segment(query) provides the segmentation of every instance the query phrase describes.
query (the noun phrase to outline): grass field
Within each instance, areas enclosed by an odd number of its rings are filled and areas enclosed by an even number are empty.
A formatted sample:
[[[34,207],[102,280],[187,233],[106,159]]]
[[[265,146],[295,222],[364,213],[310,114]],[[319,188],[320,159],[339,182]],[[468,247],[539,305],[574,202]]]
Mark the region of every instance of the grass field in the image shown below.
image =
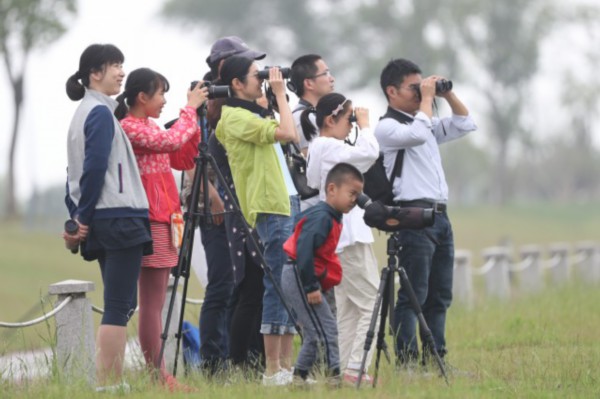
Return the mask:
[[[374,397],[450,397],[454,398],[485,397],[600,397],[600,342],[598,338],[600,292],[597,288],[572,284],[561,289],[549,288],[539,296],[522,298],[505,303],[486,302],[469,311],[457,305],[450,309],[448,324],[451,364],[471,373],[471,377],[454,376],[450,389],[440,379],[402,373],[395,375],[391,367],[384,362],[381,367],[382,385],[374,391],[368,390],[358,393],[348,390],[330,392],[319,386],[311,396],[350,397],[367,394]],[[17,224],[4,224],[0,228],[0,321],[13,322],[35,318],[41,314],[40,298],[45,297],[49,284],[67,279],[89,280],[96,282],[96,291],[90,295],[94,304],[102,306],[100,281],[97,264],[84,262],[64,249],[58,225],[56,234],[27,233]],[[472,250],[474,267],[483,263],[480,253],[483,248],[504,243],[517,247],[527,244],[547,245],[556,242],[575,243],[599,238],[600,208],[592,204],[572,206],[546,205],[513,206],[502,208],[481,207],[449,210],[454,225],[456,248]],[[16,397],[81,398],[91,396],[88,392],[78,392],[78,388],[53,379],[49,382],[35,382],[19,387],[0,382],[0,397]],[[0,355],[17,350],[47,346],[52,325],[43,325],[17,330],[0,329]],[[191,383],[201,388],[201,394],[213,397],[265,397],[298,396],[307,394],[283,390],[265,390],[257,385],[249,383],[225,387],[219,384],[209,385],[199,377],[193,377]],[[128,397],[161,398],[140,376],[131,376],[136,393]],[[385,236],[376,234],[377,255],[382,265],[386,263]],[[188,297],[202,297],[202,291],[195,278],[191,278]],[[198,309],[188,306],[189,320],[196,320]],[[46,301],[46,310],[52,306]]]
[[[237,381],[225,387],[222,383],[210,383],[195,374],[187,378],[185,382],[199,389],[199,396],[214,398],[278,398],[282,397],[341,398],[546,398],[597,398],[600,394],[600,342],[598,338],[600,291],[597,287],[581,286],[570,286],[559,289],[550,289],[537,296],[506,303],[487,303],[471,311],[451,307],[448,320],[449,361],[462,372],[450,372],[450,386],[446,386],[443,379],[431,374],[398,372],[383,359],[379,369],[380,385],[374,389],[364,385],[359,393],[350,387],[330,392],[324,385],[317,385],[310,393],[294,391],[290,388],[265,388],[254,382]],[[104,397],[103,394],[94,394],[81,384],[65,383],[56,376],[48,381],[35,381],[19,385],[0,381],[0,398],[73,398]],[[149,384],[146,377],[134,373],[127,378],[133,389],[128,398],[160,398],[168,395]],[[172,394],[168,397],[192,397],[185,394]]]

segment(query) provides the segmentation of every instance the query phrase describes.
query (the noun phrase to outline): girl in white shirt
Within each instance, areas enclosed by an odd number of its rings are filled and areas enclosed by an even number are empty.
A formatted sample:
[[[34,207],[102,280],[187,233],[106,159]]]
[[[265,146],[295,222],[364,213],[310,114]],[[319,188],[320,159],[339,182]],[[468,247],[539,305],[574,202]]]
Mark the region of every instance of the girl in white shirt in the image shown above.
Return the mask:
[[[339,336],[340,364],[344,371],[344,381],[355,384],[364,352],[364,344],[372,315],[379,282],[379,275],[377,261],[372,247],[373,237],[371,230],[364,222],[362,209],[356,207],[343,217],[343,228],[337,250],[343,269],[343,279],[335,290]],[[302,127],[305,132],[316,129],[309,119],[311,113],[317,114],[315,120],[321,134],[309,144],[308,155],[307,180],[309,186],[319,189],[323,201],[325,192],[324,185],[327,174],[337,163],[348,162],[364,173],[373,165],[379,155],[379,145],[370,129],[368,108],[353,108],[350,100],[338,93],[331,93],[322,97],[315,108],[309,108],[302,113],[301,118]],[[352,129],[354,116],[360,130],[355,145],[348,145],[344,141]],[[371,379],[364,370],[363,380],[367,382]],[[366,368],[371,362],[372,350],[367,359]]]

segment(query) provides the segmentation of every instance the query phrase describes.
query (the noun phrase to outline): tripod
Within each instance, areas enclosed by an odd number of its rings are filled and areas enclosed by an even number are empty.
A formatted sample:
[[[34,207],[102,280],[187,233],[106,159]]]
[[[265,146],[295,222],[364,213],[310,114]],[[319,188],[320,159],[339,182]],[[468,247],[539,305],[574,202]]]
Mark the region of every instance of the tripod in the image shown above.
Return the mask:
[[[272,271],[263,258],[261,249],[251,232],[250,228],[246,221],[236,200],[220,170],[214,158],[208,151],[208,138],[206,124],[206,102],[198,110],[198,122],[202,129],[202,139],[198,146],[199,154],[195,159],[195,171],[192,184],[189,207],[184,216],[184,225],[182,241],[178,259],[178,264],[172,273],[174,277],[174,290],[178,286],[180,277],[184,278],[182,293],[180,314],[177,332],[175,333],[176,343],[176,350],[172,375],[176,375],[185,308],[190,270],[191,259],[194,240],[194,232],[201,219],[203,223],[212,224],[212,216],[210,212],[208,186],[209,182],[208,173],[209,162],[221,186],[229,197],[233,205],[233,211],[242,221],[246,236],[256,253],[265,274],[271,281],[277,294],[297,331],[301,330],[297,324],[295,315],[286,301],[280,286],[273,276]],[[171,319],[174,310],[175,298],[174,292],[170,299],[164,329],[161,338],[162,342],[158,360],[159,367],[162,362]],[[204,188],[203,193],[204,212],[198,213],[198,206],[200,187]]]
[[[382,349],[389,363],[390,358],[385,341],[385,324],[388,313],[392,314],[394,301],[394,273],[398,272],[401,286],[406,290],[411,306],[417,317],[422,339],[436,361],[447,384],[449,384],[448,379],[443,362],[437,351],[433,336],[424,318],[421,307],[404,268],[398,265],[397,256],[401,249],[398,233],[392,233],[387,241],[387,248],[388,262],[387,266],[382,269],[380,284],[378,289],[374,308],[368,331],[366,337],[364,348],[364,352],[356,385],[359,389],[364,372],[368,353],[371,347],[377,322],[378,316],[380,320],[376,349],[377,349],[373,382],[373,388],[377,384],[379,365]]]

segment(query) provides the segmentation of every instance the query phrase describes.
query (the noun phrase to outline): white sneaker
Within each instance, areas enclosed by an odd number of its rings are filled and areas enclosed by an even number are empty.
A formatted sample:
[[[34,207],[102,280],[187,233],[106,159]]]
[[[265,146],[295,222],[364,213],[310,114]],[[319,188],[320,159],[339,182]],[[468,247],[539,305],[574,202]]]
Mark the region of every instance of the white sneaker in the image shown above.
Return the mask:
[[[110,393],[114,394],[117,393],[121,394],[128,393],[131,391],[130,385],[124,382],[116,385],[106,386],[100,386],[95,388],[96,392],[103,393]]]
[[[262,386],[284,386],[290,384],[292,381],[292,374],[287,370],[281,370],[271,376],[267,376],[263,374],[262,379]]]

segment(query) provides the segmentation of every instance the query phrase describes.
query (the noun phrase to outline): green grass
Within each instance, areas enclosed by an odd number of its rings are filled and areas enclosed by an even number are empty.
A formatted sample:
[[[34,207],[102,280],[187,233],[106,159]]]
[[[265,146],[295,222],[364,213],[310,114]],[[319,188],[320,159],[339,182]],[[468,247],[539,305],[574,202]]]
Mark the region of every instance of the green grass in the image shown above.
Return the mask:
[[[597,328],[600,324],[600,314],[597,310],[600,299],[600,291],[596,287],[573,285],[559,289],[549,289],[537,296],[503,303],[490,302],[470,311],[458,307],[450,308],[447,332],[450,351],[448,357],[453,366],[469,373],[451,373],[449,387],[440,377],[418,373],[396,372],[383,358],[380,367],[380,385],[375,389],[365,385],[359,393],[349,387],[330,392],[321,384],[310,392],[298,392],[288,388],[264,388],[255,382],[238,381],[228,386],[218,383],[210,383],[196,374],[184,380],[199,390],[199,396],[215,398],[277,398],[281,397],[342,398],[348,399],[357,397],[389,398],[591,398],[600,396],[600,342],[597,338]],[[92,393],[81,384],[63,383],[58,375],[46,380],[17,384],[0,381],[0,396],[14,398],[73,398],[104,397]],[[166,394],[148,383],[147,376],[134,372],[127,377],[134,390],[127,398],[161,398]],[[184,394],[173,394],[168,397],[191,397]]]
[[[0,322],[17,322],[34,319],[42,315],[44,310],[51,310],[56,297],[48,297],[48,285],[69,279],[91,281],[95,283],[95,290],[88,294],[93,304],[102,308],[102,285],[98,262],[84,262],[79,255],[73,255],[65,249],[59,226],[56,233],[32,233],[24,231],[20,224],[13,223],[1,225],[0,230],[0,312]],[[43,323],[22,329],[12,329],[0,328],[0,355],[8,352],[46,347],[48,338],[48,326]],[[188,298],[203,298],[203,291],[196,278],[192,276],[189,280]],[[187,305],[186,313],[190,320],[198,320],[199,306]],[[137,318],[135,316],[129,330],[132,334],[136,334]],[[99,324],[100,316],[94,312],[95,322]],[[54,328],[53,319],[49,319],[50,327]]]
[[[409,397],[413,398],[546,397],[600,397],[600,342],[597,338],[600,321],[600,289],[574,283],[561,289],[550,287],[536,297],[520,296],[505,303],[496,303],[489,300],[479,301],[474,309],[468,310],[457,304],[450,309],[448,320],[448,337],[451,364],[472,373],[473,378],[455,376],[449,389],[440,379],[394,373],[391,366],[383,361],[380,370],[382,385],[375,390],[363,389],[360,393],[347,389],[331,392],[319,387],[309,395],[316,397]],[[100,277],[97,264],[85,262],[65,250],[58,228],[56,234],[26,233],[18,224],[0,225],[0,321],[16,322],[20,319],[31,319],[41,314],[40,299],[46,295],[48,285],[66,279],[90,280],[96,282],[96,291],[90,295],[94,304],[102,306]],[[506,208],[450,208],[457,249],[472,250],[474,267],[482,264],[481,249],[507,242],[516,249],[525,244],[539,244],[544,248],[555,242],[577,243],[586,240],[598,240],[598,227],[600,223],[600,207],[592,205],[512,205]],[[82,398],[94,396],[79,385],[63,383],[57,375],[47,380],[14,384],[0,381],[0,397]],[[194,375],[189,383],[200,388],[200,395],[214,397],[307,397],[307,393],[279,389],[267,390],[254,383],[241,383],[228,387],[209,383]],[[45,347],[52,341],[53,327],[51,323],[15,330],[0,329],[0,355],[17,350]],[[157,398],[165,396],[147,383],[146,377],[135,374],[129,377],[136,391],[127,397]],[[382,265],[386,262],[384,234],[377,234],[377,254]],[[202,289],[192,276],[188,297],[202,298]],[[197,320],[197,307],[187,306],[189,320]],[[136,317],[131,327],[131,334],[135,334]],[[52,304],[46,300],[45,306],[48,310]]]

